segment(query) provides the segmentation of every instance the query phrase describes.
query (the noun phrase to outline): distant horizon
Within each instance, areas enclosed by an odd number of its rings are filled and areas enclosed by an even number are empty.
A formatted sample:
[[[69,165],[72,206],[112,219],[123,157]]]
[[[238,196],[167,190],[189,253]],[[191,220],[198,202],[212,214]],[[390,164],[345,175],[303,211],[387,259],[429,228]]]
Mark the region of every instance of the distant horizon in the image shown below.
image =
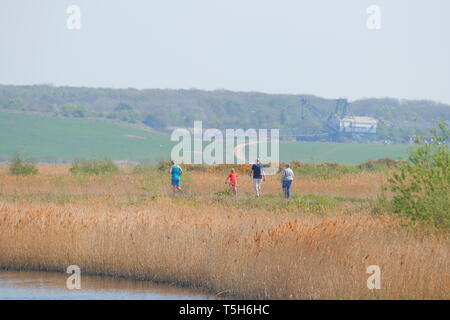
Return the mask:
[[[361,97],[352,99],[345,96],[327,97],[312,93],[300,93],[278,92],[269,92],[257,90],[234,90],[226,88],[207,89],[201,88],[170,88],[146,87],[142,88],[134,87],[119,87],[97,86],[75,85],[63,85],[51,83],[20,84],[6,83],[0,83],[0,86],[47,86],[59,88],[77,88],[100,89],[123,90],[128,90],[128,89],[141,91],[150,90],[162,90],[175,91],[179,90],[190,91],[199,91],[208,92],[223,91],[237,93],[252,93],[272,95],[305,96],[312,96],[328,100],[333,100],[342,98],[346,99],[351,103],[356,101],[373,99],[377,100],[386,99],[399,101],[401,103],[405,101],[424,101],[431,102],[436,104],[450,106],[450,101],[449,103],[428,98],[419,98],[415,99],[403,98],[388,96],[383,96],[377,97],[373,96],[367,97]]]

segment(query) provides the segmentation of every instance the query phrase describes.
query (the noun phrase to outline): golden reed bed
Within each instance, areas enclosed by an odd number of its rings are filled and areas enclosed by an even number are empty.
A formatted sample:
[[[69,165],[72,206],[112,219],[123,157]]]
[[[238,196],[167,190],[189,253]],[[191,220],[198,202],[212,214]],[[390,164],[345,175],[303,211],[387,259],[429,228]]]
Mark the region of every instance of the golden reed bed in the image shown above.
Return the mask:
[[[82,272],[104,274],[175,283],[245,298],[330,299],[369,299],[374,298],[397,299],[450,298],[450,274],[449,239],[445,236],[432,236],[420,231],[402,227],[399,219],[388,215],[374,216],[368,206],[342,203],[316,214],[307,210],[283,210],[283,203],[274,208],[271,198],[261,200],[261,205],[240,206],[236,204],[256,201],[248,194],[250,181],[247,177],[241,180],[239,200],[219,199],[210,195],[224,188],[223,177],[198,173],[186,177],[189,184],[185,194],[178,198],[170,197],[165,176],[157,172],[146,175],[133,175],[126,173],[105,177],[73,177],[60,167],[45,167],[38,176],[30,177],[11,177],[0,173],[0,267],[8,268],[64,271],[67,266],[76,264],[81,267]],[[298,181],[295,191],[305,194],[328,194],[352,198],[375,198],[385,177],[375,175],[361,174],[334,180]],[[381,269],[381,290],[368,290],[366,268],[371,265],[378,265]],[[264,191],[280,192],[278,182],[273,177],[264,187]]]

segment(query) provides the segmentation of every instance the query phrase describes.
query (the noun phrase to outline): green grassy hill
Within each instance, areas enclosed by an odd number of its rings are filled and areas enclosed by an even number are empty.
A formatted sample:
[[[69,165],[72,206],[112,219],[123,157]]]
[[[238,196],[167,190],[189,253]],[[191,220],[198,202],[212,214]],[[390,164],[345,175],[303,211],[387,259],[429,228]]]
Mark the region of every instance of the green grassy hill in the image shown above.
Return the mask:
[[[172,145],[168,135],[127,127],[114,123],[97,120],[76,119],[32,114],[0,112],[0,160],[10,159],[17,151],[23,155],[42,161],[69,160],[85,158],[95,158],[107,156],[115,160],[157,161],[162,157],[169,158]],[[405,159],[409,145],[390,145],[349,143],[289,142],[280,144],[280,160],[285,161],[298,160],[302,162],[312,162],[319,163],[323,162],[358,163],[373,159],[388,157],[395,159]]]
[[[12,156],[16,151],[26,156],[46,160],[89,158],[108,156],[116,160],[142,160],[157,160],[161,156],[169,156],[171,148],[170,138],[166,135],[130,128],[102,121],[76,119],[26,114],[0,112],[0,157],[4,159]]]

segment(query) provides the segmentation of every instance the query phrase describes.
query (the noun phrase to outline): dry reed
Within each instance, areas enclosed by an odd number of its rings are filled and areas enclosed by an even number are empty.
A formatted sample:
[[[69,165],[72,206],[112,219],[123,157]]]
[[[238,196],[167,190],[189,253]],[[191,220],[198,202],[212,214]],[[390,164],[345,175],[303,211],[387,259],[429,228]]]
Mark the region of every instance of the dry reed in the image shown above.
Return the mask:
[[[0,268],[11,268],[61,271],[71,264],[79,265],[83,272],[112,275],[179,284],[246,298],[291,299],[448,299],[450,295],[449,237],[428,235],[402,227],[399,219],[389,216],[373,216],[366,207],[332,207],[326,215],[315,214],[299,209],[295,211],[274,210],[264,205],[241,209],[228,201],[222,202],[211,199],[211,194],[224,188],[222,177],[206,173],[193,173],[186,179],[188,183],[185,194],[179,197],[171,198],[166,177],[156,171],[147,175],[118,174],[113,176],[77,177],[69,175],[61,167],[41,169],[41,175],[25,177],[0,176]],[[358,174],[330,180],[306,180],[297,182],[300,193],[327,194],[356,198],[374,198],[380,190],[384,177],[376,174]],[[379,265],[382,272],[381,290],[368,290],[366,283],[368,276],[365,269],[370,265]],[[242,199],[252,201],[249,177],[241,177],[239,185]],[[265,192],[280,192],[278,181],[272,178],[264,187]]]

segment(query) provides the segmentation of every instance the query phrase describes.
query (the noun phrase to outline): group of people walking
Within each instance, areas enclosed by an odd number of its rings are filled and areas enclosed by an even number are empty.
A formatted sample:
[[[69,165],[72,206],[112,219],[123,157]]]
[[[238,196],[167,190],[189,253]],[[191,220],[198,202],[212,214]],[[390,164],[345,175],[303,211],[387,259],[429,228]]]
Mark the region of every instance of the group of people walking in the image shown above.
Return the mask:
[[[257,159],[255,163],[252,165],[250,174],[252,178],[253,187],[256,193],[256,196],[259,197],[261,189],[262,182],[266,181],[266,176],[264,172],[264,168],[259,159]],[[289,164],[286,164],[285,168],[281,172],[281,184],[284,195],[286,198],[290,198],[291,194],[291,188],[294,178],[294,173]],[[180,182],[183,171],[181,167],[173,161],[171,161],[170,173],[171,177],[171,184],[174,192],[181,190],[181,184]],[[225,178],[225,184],[228,184],[233,194],[233,195],[237,195],[237,185],[238,177],[236,173],[234,168],[231,168],[229,175]]]

